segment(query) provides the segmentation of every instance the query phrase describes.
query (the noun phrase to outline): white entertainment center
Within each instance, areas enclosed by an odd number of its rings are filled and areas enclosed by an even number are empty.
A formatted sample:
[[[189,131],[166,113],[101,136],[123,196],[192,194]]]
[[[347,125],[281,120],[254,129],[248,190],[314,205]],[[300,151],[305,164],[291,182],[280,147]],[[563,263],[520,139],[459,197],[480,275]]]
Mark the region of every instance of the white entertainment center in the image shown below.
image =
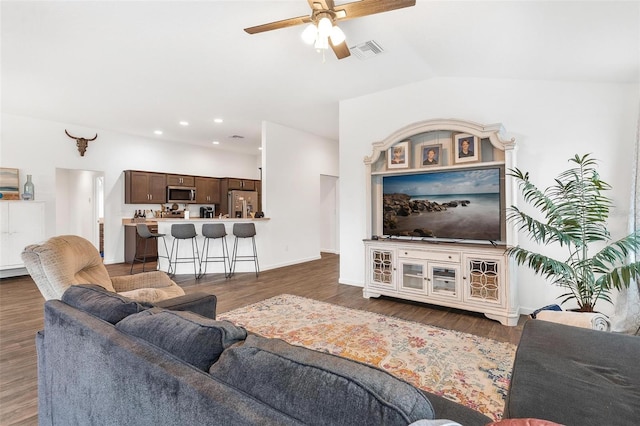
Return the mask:
[[[381,142],[374,142],[372,156],[365,157],[368,191],[367,233],[372,237],[365,240],[365,277],[364,298],[386,296],[478,312],[505,325],[516,326],[519,316],[515,263],[504,254],[505,247],[517,244],[517,232],[506,220],[506,207],[515,205],[516,195],[512,179],[505,174],[515,166],[515,139],[506,139],[502,125],[496,124],[486,126],[471,122],[452,119],[439,119],[415,123],[398,130]],[[383,181],[390,187],[392,179],[435,179],[441,175],[454,181],[453,172],[469,173],[469,184],[474,184],[474,177],[492,173],[496,182],[493,197],[494,225],[485,232],[482,223],[465,234],[462,225],[457,230],[455,224],[442,225],[450,235],[429,229],[431,223],[456,220],[463,214],[471,218],[480,208],[477,203],[468,199],[437,203],[438,196],[422,197],[421,201],[413,194],[390,194],[387,187],[387,199],[383,201]],[[434,185],[425,184],[422,192],[435,191]],[[422,225],[413,229],[414,222]]]

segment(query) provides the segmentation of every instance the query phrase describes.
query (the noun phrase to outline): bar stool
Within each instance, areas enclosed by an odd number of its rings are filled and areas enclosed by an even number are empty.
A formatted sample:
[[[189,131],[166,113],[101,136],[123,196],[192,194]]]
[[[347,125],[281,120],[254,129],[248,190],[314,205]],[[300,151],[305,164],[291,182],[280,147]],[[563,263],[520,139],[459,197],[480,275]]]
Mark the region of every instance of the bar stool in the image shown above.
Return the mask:
[[[255,239],[256,232],[254,223],[234,223],[233,228],[233,233],[235,237],[231,268],[230,277],[235,273],[236,262],[243,261],[249,261],[254,262],[255,266],[256,277],[258,277],[259,271],[259,267]],[[237,255],[238,245],[239,239],[245,239],[250,237],[252,241],[253,255]]]
[[[175,275],[177,263],[189,263],[193,262],[194,268],[194,275],[196,279],[200,278],[199,274],[200,266],[200,259],[197,242],[195,241],[197,235],[194,224],[191,223],[187,224],[173,224],[171,227],[171,234],[174,239],[172,245],[170,264],[173,258],[173,271]],[[179,257],[179,240],[191,239],[192,251],[192,257]],[[174,256],[174,246],[175,248],[175,259]]]
[[[205,238],[204,239],[202,257],[200,263],[201,266],[200,277],[206,274],[207,264],[210,262],[222,262],[224,268],[225,278],[229,278],[231,276],[227,272],[227,263],[229,263],[229,272],[231,269],[231,262],[229,256],[228,248],[226,240],[226,232],[225,225],[220,223],[214,224],[203,224],[202,229],[202,234]],[[209,256],[210,241],[220,239],[222,248],[222,256]],[[202,265],[204,262],[204,271],[202,271]]]
[[[146,223],[137,223],[136,228],[137,237],[136,240],[136,247],[130,270],[130,274],[133,274],[133,268],[136,261],[143,263],[143,272],[145,272],[148,242],[152,239],[156,239],[157,255],[158,258],[162,257],[167,259],[169,262],[169,273],[171,273],[171,264],[169,258],[169,252],[166,243],[165,236],[166,234],[151,232]],[[145,240],[143,257],[142,258],[138,252],[138,244],[137,240],[138,237]],[[165,250],[165,256],[161,256],[160,253],[158,241],[159,238],[162,238]],[[155,268],[158,269],[158,261]]]

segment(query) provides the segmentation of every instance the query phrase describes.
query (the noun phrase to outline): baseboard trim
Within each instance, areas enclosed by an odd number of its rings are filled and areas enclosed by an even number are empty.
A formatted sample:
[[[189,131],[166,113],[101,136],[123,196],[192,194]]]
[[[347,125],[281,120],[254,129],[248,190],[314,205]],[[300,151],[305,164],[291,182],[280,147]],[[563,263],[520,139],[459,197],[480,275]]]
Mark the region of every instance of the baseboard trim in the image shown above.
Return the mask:
[[[24,266],[20,268],[16,268],[0,270],[0,278],[7,278],[26,275],[29,275],[27,270]]]

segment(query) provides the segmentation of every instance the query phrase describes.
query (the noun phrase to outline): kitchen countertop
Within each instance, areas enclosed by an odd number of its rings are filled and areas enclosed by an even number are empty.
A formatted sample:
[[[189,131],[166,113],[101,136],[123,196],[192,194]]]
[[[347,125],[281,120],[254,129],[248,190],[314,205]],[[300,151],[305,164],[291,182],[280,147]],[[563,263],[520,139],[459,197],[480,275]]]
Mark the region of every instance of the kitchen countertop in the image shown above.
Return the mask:
[[[267,221],[271,219],[267,218],[249,218],[245,219],[241,218],[210,218],[190,217],[189,219],[181,218],[148,218],[143,221],[137,221],[131,218],[123,218],[121,223],[125,226],[134,226],[138,223],[145,223],[148,225],[154,225],[160,222],[250,222]]]

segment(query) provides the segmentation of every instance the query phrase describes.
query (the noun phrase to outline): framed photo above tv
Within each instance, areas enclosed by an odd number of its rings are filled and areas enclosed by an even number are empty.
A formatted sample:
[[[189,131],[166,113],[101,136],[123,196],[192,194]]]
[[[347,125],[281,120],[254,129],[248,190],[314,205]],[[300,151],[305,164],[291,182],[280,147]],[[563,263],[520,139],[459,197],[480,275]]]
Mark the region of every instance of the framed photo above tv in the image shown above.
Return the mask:
[[[438,144],[434,145],[422,145],[422,154],[421,158],[422,160],[422,166],[425,167],[441,165],[441,158],[443,150],[442,151],[443,144]]]
[[[388,153],[388,168],[408,168],[409,164],[409,141],[403,141],[389,148]]]
[[[455,163],[459,163],[474,162],[479,160],[479,154],[478,137],[468,134],[461,133],[454,135],[454,155]]]

